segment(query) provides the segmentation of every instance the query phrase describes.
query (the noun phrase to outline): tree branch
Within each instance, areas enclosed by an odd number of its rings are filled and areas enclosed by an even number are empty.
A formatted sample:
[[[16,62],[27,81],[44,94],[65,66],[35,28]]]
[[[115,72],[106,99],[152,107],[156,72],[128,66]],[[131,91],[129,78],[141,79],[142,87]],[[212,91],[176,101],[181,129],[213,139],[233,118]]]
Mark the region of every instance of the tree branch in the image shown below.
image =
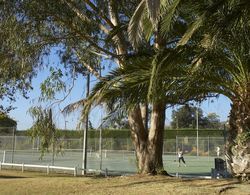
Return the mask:
[[[88,35],[84,34],[80,31],[75,28],[74,24],[70,23],[69,23],[66,21],[62,20],[59,18],[57,18],[58,20],[62,22],[70,29],[75,32],[78,36],[87,41],[95,48],[100,51],[104,52],[105,54],[109,55],[114,58],[120,58],[119,56],[99,46],[96,42],[97,41],[95,41],[91,39],[93,38]]]
[[[84,66],[88,69],[88,71],[94,75],[94,76],[100,80],[104,80],[103,79],[98,72],[94,70],[95,69],[91,67],[91,66],[84,62],[84,60],[82,59],[80,54],[78,53],[76,48],[74,48],[74,50],[77,56],[83,65]]]
[[[94,21],[91,20],[86,16],[76,7],[71,3],[70,2],[65,0],[60,0],[63,2],[67,4],[71,9],[82,21],[87,22],[90,24]],[[104,33],[109,34],[110,31],[103,25],[100,22],[98,25],[101,31],[102,30]],[[72,3],[72,0],[71,1]]]
[[[53,105],[57,104],[60,104],[62,102],[69,96],[75,85],[75,78],[74,80],[75,74],[75,66],[73,70],[73,75],[72,84],[67,93],[63,98],[56,101],[50,104],[49,107],[50,109]]]
[[[114,25],[109,18],[100,11],[90,0],[84,0],[84,2],[88,4],[99,16],[101,18],[112,28],[114,28]]]

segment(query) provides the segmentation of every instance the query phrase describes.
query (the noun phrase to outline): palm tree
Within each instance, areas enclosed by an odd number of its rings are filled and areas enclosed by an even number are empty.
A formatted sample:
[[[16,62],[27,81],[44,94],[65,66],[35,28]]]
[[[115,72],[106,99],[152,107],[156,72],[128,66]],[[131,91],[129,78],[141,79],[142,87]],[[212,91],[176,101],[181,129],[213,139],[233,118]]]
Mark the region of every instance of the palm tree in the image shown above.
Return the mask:
[[[250,159],[249,154],[250,132],[250,69],[249,62],[250,58],[249,54],[250,46],[248,43],[248,34],[242,34],[241,31],[228,32],[228,37],[222,37],[217,40],[217,47],[210,50],[206,50],[199,53],[197,58],[198,62],[190,70],[190,75],[193,75],[189,82],[189,86],[195,86],[195,89],[190,89],[195,91],[208,92],[222,94],[229,98],[232,101],[229,122],[230,127],[229,127],[227,148],[226,153],[227,164],[233,175],[238,176],[249,177],[249,165]]]
[[[232,102],[232,108],[230,114],[230,123],[229,137],[227,147],[227,163],[233,175],[249,177],[249,144],[250,140],[249,131],[250,127],[249,98],[249,48],[250,44],[249,39],[249,30],[250,2],[246,0],[236,1],[230,0],[208,1],[203,2],[191,1],[172,1],[168,5],[167,1],[162,1],[160,6],[157,0],[150,4],[145,0],[140,4],[130,22],[130,33],[132,42],[136,45],[142,40],[142,32],[146,34],[155,30],[152,25],[145,25],[144,19],[148,12],[151,15],[156,15],[156,17],[151,17],[151,21],[160,23],[161,27],[161,36],[166,36],[173,25],[173,21],[181,21],[188,26],[186,32],[180,35],[177,45],[181,46],[185,45],[189,49],[191,49],[195,52],[190,56],[193,60],[189,67],[189,80],[185,86],[185,91],[182,97],[186,94],[206,95],[210,93],[222,94],[228,97]],[[191,8],[192,12],[184,11]],[[159,8],[154,8],[156,4]],[[183,19],[181,12],[185,16]],[[190,48],[191,44],[195,47]]]
[[[250,45],[249,39],[250,25],[249,20],[250,14],[249,9],[250,5],[249,1],[239,1],[221,0],[212,2],[206,10],[202,9],[200,16],[190,27],[179,43],[181,45],[186,44],[190,44],[190,37],[194,38],[199,33],[203,34],[203,38],[200,41],[200,48],[195,61],[196,62],[190,72],[196,72],[197,77],[193,77],[193,83],[199,83],[200,87],[205,80],[205,84],[203,87],[206,92],[212,92],[225,95],[232,101],[229,122],[229,127],[228,140],[226,153],[227,165],[233,176],[238,176],[244,179],[250,177],[250,160],[249,156],[250,130],[250,103],[249,99],[250,95],[250,88],[249,84],[250,78],[249,53]],[[203,89],[199,87],[196,89]]]

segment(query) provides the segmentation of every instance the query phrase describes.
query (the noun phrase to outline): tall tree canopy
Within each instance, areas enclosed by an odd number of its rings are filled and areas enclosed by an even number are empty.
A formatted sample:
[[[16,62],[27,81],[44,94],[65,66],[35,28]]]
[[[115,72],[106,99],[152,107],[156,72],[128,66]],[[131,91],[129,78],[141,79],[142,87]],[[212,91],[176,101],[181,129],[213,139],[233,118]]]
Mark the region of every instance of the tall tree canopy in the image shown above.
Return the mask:
[[[17,124],[17,122],[9,117],[9,116],[4,113],[0,113],[0,127],[15,127]]]
[[[9,28],[4,28],[3,33],[20,25],[19,32],[23,32],[24,36],[15,36],[8,39],[3,39],[3,44],[8,50],[8,45],[14,45],[14,51],[19,54],[17,48],[23,48],[20,54],[26,61],[31,70],[37,65],[44,65],[41,56],[49,53],[50,49],[58,50],[59,56],[69,73],[78,70],[82,75],[86,69],[99,78],[100,82],[95,85],[89,98],[69,106],[66,110],[71,111],[84,103],[84,113],[88,112],[92,106],[105,102],[111,110],[124,109],[128,115],[128,120],[131,130],[131,136],[135,147],[139,173],[165,173],[162,158],[163,137],[165,117],[165,109],[167,104],[185,103],[190,100],[200,100],[205,97],[217,94],[224,94],[232,100],[232,111],[230,117],[230,133],[227,154],[228,163],[233,174],[243,176],[249,174],[249,129],[250,124],[249,65],[249,4],[247,0],[191,1],[127,0],[118,1],[112,0],[86,0],[82,1],[72,0],[46,0],[42,1],[34,0],[25,0],[3,1],[1,8],[9,17],[2,17],[1,25],[5,23],[9,25]],[[104,77],[100,77],[98,70],[101,62],[105,57],[117,63],[118,68],[114,70]],[[152,109],[149,123],[147,119],[147,110],[149,104]],[[9,56],[13,61],[16,56]],[[27,44],[31,47],[20,47]],[[34,53],[35,57],[29,58]]]
[[[12,101],[15,101],[15,93],[19,91],[25,97],[27,97],[27,92],[31,87],[31,79],[35,74],[34,70],[38,62],[39,64],[39,58],[41,51],[39,45],[33,44],[30,38],[30,34],[28,28],[20,22],[21,18],[12,14],[16,12],[15,1],[0,1],[0,46],[1,44],[0,51],[0,99],[7,101],[11,104]],[[0,110],[5,112],[7,112],[14,108],[12,106],[4,107],[2,103],[0,106]]]
[[[215,113],[208,113],[207,117],[203,115],[203,110],[200,108],[194,107],[187,104],[187,105],[182,106],[172,112],[172,119],[171,126],[174,128],[191,128],[195,129],[197,124],[197,110],[198,112],[198,122],[199,128],[209,128],[211,129],[218,128],[216,129],[220,128],[220,121],[219,116]]]

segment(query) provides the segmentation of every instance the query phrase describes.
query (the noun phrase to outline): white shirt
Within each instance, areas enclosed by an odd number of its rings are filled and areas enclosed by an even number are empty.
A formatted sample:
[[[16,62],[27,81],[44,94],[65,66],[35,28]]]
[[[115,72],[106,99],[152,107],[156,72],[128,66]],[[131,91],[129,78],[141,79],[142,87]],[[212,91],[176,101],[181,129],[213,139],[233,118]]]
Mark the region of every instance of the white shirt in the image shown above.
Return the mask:
[[[183,152],[181,151],[179,153],[178,151],[178,156],[180,159],[183,155]]]

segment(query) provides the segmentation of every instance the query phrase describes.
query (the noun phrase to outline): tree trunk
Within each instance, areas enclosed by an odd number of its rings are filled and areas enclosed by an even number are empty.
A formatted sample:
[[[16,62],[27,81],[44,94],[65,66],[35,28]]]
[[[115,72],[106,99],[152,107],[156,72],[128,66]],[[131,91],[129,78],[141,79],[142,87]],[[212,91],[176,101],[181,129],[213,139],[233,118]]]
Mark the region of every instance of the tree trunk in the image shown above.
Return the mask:
[[[149,132],[147,125],[147,104],[141,107],[146,108],[141,110],[139,105],[136,107],[131,109],[128,114],[128,119],[131,130],[131,135],[134,146],[135,147],[138,170],[141,173],[148,174],[165,173],[163,167],[162,157],[163,143],[163,137],[165,117],[165,103],[154,103],[153,106],[153,111],[151,117],[151,126]],[[126,40],[123,33],[119,31],[113,38],[115,45],[116,53],[121,56],[117,62],[120,67],[123,67],[123,55],[128,53],[128,47],[125,40]],[[120,25],[119,17],[117,10],[117,5],[118,1],[113,0],[109,0],[109,14],[112,24],[116,27]],[[157,38],[158,42],[162,43],[159,38]],[[160,48],[159,43],[157,48]]]
[[[148,108],[148,104],[146,103],[142,104],[141,103],[140,109],[141,107],[141,113],[144,126],[145,130],[148,131],[148,113],[149,115],[148,111],[149,109]]]
[[[138,168],[138,172],[144,174],[168,174],[164,170],[162,157],[163,147],[163,135],[164,131],[165,113],[165,103],[156,103],[152,104],[153,108],[151,116],[151,126],[148,132],[143,124],[141,113],[139,106],[135,109],[129,112],[129,121],[131,129],[131,135],[134,146],[135,147],[137,163]]]
[[[235,98],[232,102],[233,102],[231,106],[232,108],[230,113],[229,126],[228,139],[226,147],[226,155],[227,165],[232,175],[236,177],[240,177],[241,179],[245,180],[250,178],[250,94],[250,90],[246,96],[245,96],[244,100]]]

